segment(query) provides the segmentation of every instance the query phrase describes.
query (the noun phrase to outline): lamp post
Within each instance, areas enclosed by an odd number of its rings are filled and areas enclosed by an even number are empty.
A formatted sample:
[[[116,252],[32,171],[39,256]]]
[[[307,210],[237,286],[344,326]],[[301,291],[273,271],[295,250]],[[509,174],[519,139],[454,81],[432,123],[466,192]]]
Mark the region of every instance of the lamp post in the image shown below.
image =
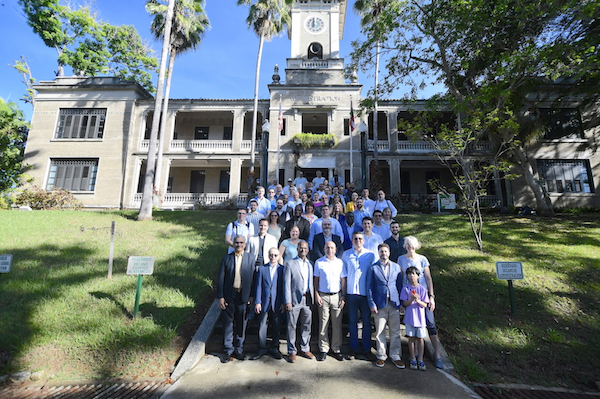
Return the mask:
[[[270,129],[270,124],[268,119],[262,124],[262,135],[263,147],[264,151],[263,153],[264,158],[263,159],[264,171],[261,170],[261,180],[266,188],[266,184],[268,177],[268,144]]]
[[[368,127],[364,121],[361,121],[358,127],[361,137],[361,166],[362,182],[363,188],[367,187],[366,174],[366,140],[365,138]]]

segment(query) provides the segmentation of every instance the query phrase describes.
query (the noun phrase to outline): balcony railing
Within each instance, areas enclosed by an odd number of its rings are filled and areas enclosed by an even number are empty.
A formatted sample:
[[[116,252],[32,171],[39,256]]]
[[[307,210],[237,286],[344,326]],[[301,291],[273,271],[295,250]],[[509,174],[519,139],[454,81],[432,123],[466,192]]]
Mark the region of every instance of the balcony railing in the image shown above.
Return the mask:
[[[212,153],[217,152],[231,153],[233,148],[231,140],[172,140],[170,144],[170,151],[179,152],[197,152],[199,153],[208,152]],[[249,152],[251,148],[251,140],[242,140],[240,150],[243,152]],[[140,144],[140,150],[147,151],[149,146],[149,140],[142,140]],[[255,146],[255,150],[262,148],[262,141],[257,139]],[[158,140],[157,142],[157,148],[158,146]]]
[[[389,141],[385,140],[378,140],[377,143],[377,148],[379,152],[389,152],[390,150],[390,146]],[[367,145],[368,151],[374,151],[374,140],[368,140]]]
[[[231,204],[231,196],[227,193],[167,193],[163,195],[162,208],[170,208],[193,209],[197,206],[219,207]],[[240,207],[246,207],[248,198],[247,194],[239,194],[235,206]],[[138,206],[141,204],[142,194],[138,193],[134,195],[133,206]]]
[[[173,140],[170,144],[170,150],[175,151],[183,151],[190,152],[188,151],[199,152],[212,152],[217,151],[230,152],[232,149],[232,140]]]
[[[432,153],[440,151],[437,150],[433,143],[426,141],[397,141],[397,153],[404,153],[408,152],[413,153]],[[479,142],[475,144],[469,144],[468,149],[468,153],[487,153],[491,152],[492,148],[492,142]],[[443,153],[448,152],[443,150],[441,152]]]
[[[242,152],[249,152],[251,149],[251,140],[243,140],[241,143],[241,148],[240,148]],[[255,143],[255,150],[262,148],[262,141],[258,140],[256,140]]]

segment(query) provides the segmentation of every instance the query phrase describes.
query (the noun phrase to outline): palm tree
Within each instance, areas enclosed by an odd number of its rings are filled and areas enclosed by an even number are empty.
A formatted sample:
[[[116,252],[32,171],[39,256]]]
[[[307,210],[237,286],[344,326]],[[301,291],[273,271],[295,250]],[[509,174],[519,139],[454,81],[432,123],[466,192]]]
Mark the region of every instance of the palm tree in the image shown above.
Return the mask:
[[[159,137],[158,152],[156,163],[156,170],[154,180],[154,185],[160,188],[162,158],[163,152],[163,144],[165,135],[167,114],[171,81],[173,74],[174,63],[176,56],[190,50],[194,50],[201,43],[203,35],[210,26],[209,20],[204,10],[204,0],[175,0],[174,12],[173,16],[171,33],[169,63],[166,80],[166,85],[161,120]],[[151,25],[151,30],[156,39],[160,39],[163,35],[165,24],[165,18],[168,7],[157,0],[149,0],[146,4],[146,11],[155,17]],[[157,195],[162,196],[161,191]]]
[[[250,192],[253,181],[254,172],[256,129],[258,106],[259,79],[263,45],[265,40],[270,41],[273,37],[282,33],[285,27],[291,25],[291,20],[290,11],[294,0],[256,0],[253,4],[253,0],[238,0],[237,5],[250,5],[249,14],[246,20],[248,26],[252,28],[259,37],[259,46],[257,60],[255,79],[254,102],[251,144],[251,153],[249,179],[248,192]]]
[[[355,0],[354,7],[355,12],[359,14],[361,18],[361,26],[364,27],[376,24],[377,20],[383,9],[387,0]],[[374,93],[373,129],[374,137],[374,163],[378,169],[378,79],[380,55],[380,39],[378,36],[378,30],[375,28],[374,33],[376,36],[376,49]]]
[[[159,118],[154,116],[152,124],[147,158],[146,171],[144,178],[143,193],[139,213],[136,220],[143,221],[152,220],[153,192],[154,186],[153,184],[156,161],[156,140],[158,132]],[[175,0],[168,0],[167,16],[164,30],[165,34],[163,41],[158,78],[157,90],[155,100],[155,116],[160,114],[164,90],[166,63],[168,56],[170,44],[171,31]]]

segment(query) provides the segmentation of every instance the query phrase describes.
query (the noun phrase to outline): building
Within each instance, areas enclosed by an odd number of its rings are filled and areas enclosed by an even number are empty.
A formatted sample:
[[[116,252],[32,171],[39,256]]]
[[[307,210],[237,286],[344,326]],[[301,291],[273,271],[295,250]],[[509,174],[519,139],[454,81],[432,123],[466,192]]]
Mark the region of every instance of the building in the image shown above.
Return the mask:
[[[339,44],[343,34],[347,3],[343,0],[299,0],[294,3],[290,30],[291,53],[286,62],[283,80],[276,66],[272,82],[268,86],[271,98],[259,101],[256,146],[256,175],[265,186],[276,179],[283,184],[301,169],[311,179],[319,169],[330,179],[335,169],[344,181],[354,181],[361,188],[373,157],[373,147],[377,146],[380,165],[388,179],[386,192],[411,196],[435,196],[427,184],[427,180],[438,179],[444,184],[451,184],[449,172],[431,156],[433,149],[427,142],[410,142],[398,127],[398,121],[410,117],[407,105],[401,101],[383,100],[378,107],[378,142],[373,141],[373,114],[363,119],[368,127],[363,141],[359,132],[350,133],[349,124],[351,101],[356,107],[361,97],[362,84],[344,76],[344,60],[340,58]],[[69,189],[88,208],[136,208],[140,206],[142,177],[145,168],[154,103],[153,97],[137,84],[110,77],[57,77],[54,81],[39,82],[26,153],[26,162],[34,167],[30,172],[35,184],[49,189],[54,186]],[[161,144],[160,180],[156,184],[163,208],[189,208],[198,203],[210,205],[246,203],[250,159],[253,101],[244,99],[171,99],[169,103],[165,137]],[[599,159],[594,141],[599,129],[584,129],[578,109],[567,109],[557,113],[548,109],[548,116],[553,123],[546,140],[542,140],[529,154],[534,170],[557,206],[600,206],[600,198],[597,193]],[[521,178],[510,182],[498,178],[490,187],[489,202],[500,202],[506,205],[534,205],[533,196]],[[296,133],[326,134],[321,142],[312,145],[300,142]],[[282,131],[277,130],[281,108]],[[486,147],[477,149],[485,157]]]

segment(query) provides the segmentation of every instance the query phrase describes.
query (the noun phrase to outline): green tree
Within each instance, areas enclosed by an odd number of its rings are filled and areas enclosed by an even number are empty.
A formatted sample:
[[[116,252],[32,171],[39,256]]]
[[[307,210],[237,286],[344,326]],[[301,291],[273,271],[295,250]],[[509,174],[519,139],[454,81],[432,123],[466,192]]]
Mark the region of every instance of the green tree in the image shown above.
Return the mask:
[[[29,124],[25,121],[23,113],[14,102],[6,102],[0,97],[0,194],[5,193],[15,187],[20,185],[20,181],[23,173],[23,155],[29,128]]]
[[[166,81],[166,85],[161,120],[166,121],[167,115],[170,90],[175,58],[179,55],[190,50],[195,50],[202,40],[203,35],[210,27],[210,23],[204,9],[204,0],[178,0],[175,2],[171,33],[169,62]],[[151,26],[151,30],[156,39],[163,37],[167,9],[167,5],[163,4],[156,0],[149,0],[146,4],[146,9],[149,14],[155,16]],[[163,141],[165,136],[166,122],[160,125],[158,152],[156,164],[156,170],[154,180],[154,186],[160,187],[162,155],[163,153]]]
[[[14,65],[8,65],[15,69],[22,77],[22,82],[27,86],[26,93],[22,96],[21,100],[34,106],[36,92],[33,86],[36,82],[36,79],[33,78],[30,68],[27,62],[26,57],[21,56],[21,61],[13,60]]]
[[[286,27],[291,24],[291,16],[290,14],[293,0],[238,0],[237,5],[250,5],[249,10],[249,14],[246,20],[249,27],[252,28],[259,38],[259,44],[256,67],[254,97],[254,102],[251,143],[251,153],[248,190],[250,194],[254,178],[255,160],[256,130],[258,107],[258,100],[260,69],[264,41],[269,41],[274,37],[282,33]]]
[[[40,37],[48,47],[54,48],[57,52],[57,76],[64,76],[65,66],[70,66],[76,74],[95,76],[101,74],[112,74],[126,80],[136,80],[149,91],[154,92],[149,72],[154,72],[158,64],[157,60],[152,55],[151,50],[144,45],[139,35],[133,26],[115,26],[97,21],[90,7],[80,7],[74,10],[69,4],[61,5],[59,0],[19,0],[29,24]]]
[[[399,7],[383,8],[379,17],[369,29],[376,29],[382,34],[367,36],[366,41],[354,43],[353,68],[368,69],[374,60],[373,48],[376,38],[385,38],[381,48],[386,57],[387,74],[380,85],[381,92],[390,92],[400,84],[409,84],[414,92],[431,81],[444,84],[447,90],[445,99],[457,114],[461,115],[462,127],[478,140],[489,137],[498,147],[505,143],[514,143],[510,151],[503,153],[513,162],[528,183],[536,198],[538,211],[543,214],[553,214],[550,198],[534,176],[530,161],[527,157],[527,147],[540,132],[523,130],[523,117],[527,107],[527,94],[538,89],[541,81],[547,82],[562,76],[588,76],[597,57],[597,35],[591,33],[597,31],[598,1],[584,2],[573,0],[537,0],[522,2],[511,0],[488,1],[484,0],[413,0],[406,3],[394,1]],[[596,2],[593,12],[585,7]],[[578,41],[583,43],[568,47]]]

